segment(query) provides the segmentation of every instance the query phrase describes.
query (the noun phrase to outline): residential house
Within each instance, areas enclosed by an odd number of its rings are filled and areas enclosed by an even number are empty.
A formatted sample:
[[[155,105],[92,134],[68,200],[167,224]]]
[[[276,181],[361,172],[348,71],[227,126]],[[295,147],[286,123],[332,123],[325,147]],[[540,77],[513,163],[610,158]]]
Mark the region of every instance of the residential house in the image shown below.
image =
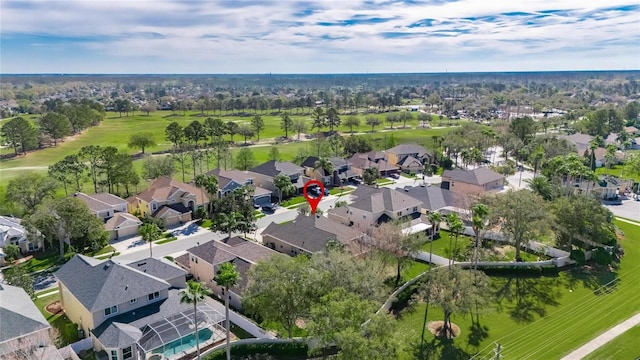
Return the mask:
[[[442,175],[441,188],[465,195],[480,195],[488,191],[498,191],[503,190],[505,177],[485,167],[481,167],[471,170],[462,170],[458,169],[450,170],[445,170]]]
[[[308,216],[300,214],[294,221],[282,224],[272,223],[263,230],[261,234],[264,245],[282,253],[292,256],[303,254],[309,255],[318,252],[325,251],[332,241],[342,245],[346,249],[356,256],[364,251],[361,243],[364,233],[354,228],[350,227],[326,217],[318,215],[312,215]]]
[[[240,281],[234,286],[230,288],[230,305],[237,309],[241,309],[242,297],[248,282],[248,270],[260,261],[282,255],[269,248],[236,236],[231,238],[227,238],[221,241],[213,240],[188,249],[187,253],[175,259],[177,263],[193,275],[196,279],[205,283],[213,292],[217,296],[224,300],[224,288],[215,283],[215,278],[220,265],[227,262],[232,263],[240,274]]]
[[[84,336],[90,336],[93,342],[93,347],[98,352],[98,357],[104,357],[110,360],[143,359],[152,353],[172,351],[171,345],[193,334],[193,305],[180,303],[180,289],[185,286],[186,272],[165,259],[146,259],[128,264],[121,263],[111,259],[102,261],[80,255],[76,255],[55,272],[63,309],[70,320],[78,325]],[[224,317],[205,303],[201,303],[197,309],[200,326],[204,331],[202,340],[217,340],[224,337],[224,332],[219,324],[223,321]]]
[[[421,186],[411,187],[407,186],[403,190],[405,194],[414,198],[422,202],[421,208],[422,218],[423,222],[429,223],[428,218],[428,214],[436,211],[441,213],[446,216],[450,213],[455,213],[463,219],[468,218],[468,208],[470,204],[470,199],[463,194],[458,193],[435,186]],[[427,234],[430,237],[438,233],[439,226],[433,231],[428,231]]]
[[[626,126],[622,128],[624,129],[623,130],[632,137],[640,135],[640,129],[634,126]]]
[[[115,213],[115,215],[105,223],[105,229],[109,234],[110,240],[118,240],[137,235],[139,227],[142,225],[142,221],[138,218],[128,213]]]
[[[101,193],[89,195],[81,192],[77,192],[72,196],[84,202],[92,213],[105,222],[114,216],[115,213],[120,212],[127,212],[127,200],[121,198],[109,193]]]
[[[401,144],[385,151],[387,155],[389,163],[398,166],[401,171],[406,172],[419,172],[423,170],[424,164],[428,164],[433,156],[427,152],[424,147],[416,144]]]
[[[249,170],[255,174],[254,184],[260,187],[271,191],[275,193],[280,193],[274,182],[274,178],[278,175],[282,174],[288,177],[293,185],[296,189],[296,194],[300,194],[306,182],[306,178],[304,176],[304,168],[290,162],[281,162],[273,160],[270,160]]]
[[[129,212],[133,214],[138,214],[142,216],[151,216],[163,220],[165,226],[172,226],[192,220],[193,215],[199,207],[206,207],[209,201],[209,198],[204,190],[192,185],[179,182],[168,177],[160,177],[151,183],[148,189],[127,199]]]
[[[593,195],[602,200],[613,200],[618,199],[619,196],[632,188],[633,182],[632,180],[626,180],[620,179],[610,176],[600,176],[597,181],[588,181],[584,180],[574,184],[574,193],[579,194],[579,193]]]
[[[43,239],[40,237],[34,237],[30,239],[27,235],[27,231],[23,225],[21,219],[12,217],[0,216],[0,264],[4,263],[2,248],[7,245],[11,244],[19,247],[22,253],[33,252],[43,248]]]
[[[381,176],[386,176],[398,172],[399,168],[388,161],[387,156],[384,152],[374,151],[366,153],[356,153],[348,160],[354,173],[362,177],[365,170],[372,167],[378,169]]]
[[[373,188],[362,186],[355,191],[350,195],[357,198],[354,202],[344,207],[338,207],[328,211],[329,218],[363,231],[375,225],[393,220],[408,218],[416,218],[420,216],[420,210],[422,205],[421,201],[407,195],[402,191],[386,188]]]
[[[0,283],[0,359],[35,359],[62,360],[63,358],[52,344],[50,333],[51,326],[25,291],[21,288]]]
[[[318,157],[310,156],[305,159],[301,165],[305,170],[305,174],[308,178],[320,181],[326,186],[339,186],[344,184],[350,180],[360,176],[351,169],[351,165],[348,160],[343,159],[336,157],[330,157],[326,159],[332,164],[332,169],[315,168],[316,163],[319,159]]]
[[[575,133],[575,134],[560,136],[561,139],[565,139],[571,143],[576,147],[578,153],[581,155],[588,149],[590,148],[590,143],[593,137],[587,134]]]
[[[256,180],[259,176],[258,174],[251,171],[231,170],[215,169],[206,174],[210,176],[215,176],[218,182],[218,197],[220,198],[233,191],[244,186],[252,187],[253,192],[252,199],[254,204],[260,205],[271,204],[271,199],[272,191],[257,185]]]

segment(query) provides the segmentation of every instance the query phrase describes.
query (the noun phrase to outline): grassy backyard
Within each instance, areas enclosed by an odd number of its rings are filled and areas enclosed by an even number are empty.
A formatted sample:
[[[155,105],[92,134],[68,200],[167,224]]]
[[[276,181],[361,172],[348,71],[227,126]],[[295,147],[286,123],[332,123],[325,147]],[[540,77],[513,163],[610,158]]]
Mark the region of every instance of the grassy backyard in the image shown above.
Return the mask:
[[[637,300],[637,284],[640,279],[640,227],[621,222],[615,222],[627,235],[621,242],[626,252],[618,270],[611,272],[606,270],[583,267],[566,270],[554,276],[493,276],[490,281],[493,297],[491,303],[496,305],[483,309],[479,325],[473,324],[470,316],[454,315],[451,320],[461,328],[461,335],[450,341],[437,339],[428,332],[426,339],[426,347],[436,358],[449,359],[467,359],[479,352],[478,358],[488,358],[493,352],[495,342],[501,343],[503,359],[541,359],[558,358],[583,344],[607,329],[640,311],[640,304]],[[405,358],[411,358],[418,351],[425,305],[421,303],[397,313],[399,324],[398,332],[406,339],[406,344],[414,351]],[[429,321],[442,320],[443,314],[440,309],[433,306],[429,310]]]
[[[46,310],[46,306],[56,301],[60,300],[60,293],[55,293],[50,295],[39,298],[34,301],[37,307],[51,325],[58,330],[62,339],[62,346],[78,341],[77,326],[74,324],[61,312],[57,314],[51,314]]]

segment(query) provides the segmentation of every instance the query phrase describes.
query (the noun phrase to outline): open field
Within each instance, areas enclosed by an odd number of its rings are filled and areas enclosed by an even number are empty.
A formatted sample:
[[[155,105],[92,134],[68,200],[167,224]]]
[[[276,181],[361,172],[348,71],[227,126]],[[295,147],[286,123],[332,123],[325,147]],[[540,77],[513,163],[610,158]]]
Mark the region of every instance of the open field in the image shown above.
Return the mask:
[[[637,300],[637,284],[640,279],[640,227],[616,221],[627,237],[620,242],[626,250],[618,271],[612,272],[586,268],[575,268],[563,271],[554,276],[492,276],[490,283],[495,298],[491,301],[492,305],[480,314],[480,325],[473,325],[470,316],[454,315],[451,320],[463,330],[460,336],[451,341],[437,339],[428,332],[425,338],[425,349],[432,354],[431,359],[467,359],[479,352],[475,359],[490,359],[497,341],[502,347],[502,359],[557,359],[585,343],[609,328],[640,311],[640,304]],[[398,315],[399,325],[398,332],[402,334],[407,344],[414,351],[406,357],[411,359],[419,349],[421,331],[425,305],[421,303],[401,311]],[[428,317],[430,321],[442,320],[443,314],[439,308],[431,305]]]
[[[94,145],[113,146],[124,152],[131,154],[139,153],[139,149],[128,149],[127,144],[131,134],[142,131],[149,131],[153,134],[158,146],[147,149],[148,153],[168,150],[171,145],[165,138],[165,127],[174,120],[184,126],[195,120],[202,121],[206,118],[195,112],[188,112],[186,116],[174,115],[169,111],[159,111],[148,116],[141,114],[119,117],[117,113],[108,113],[105,119],[100,125],[89,128],[81,134],[68,138],[56,147],[33,151],[24,156],[2,160],[0,164],[0,183],[3,183],[25,171],[35,171],[44,172],[48,166],[71,154],[77,153],[83,146]],[[374,133],[370,133],[370,127],[366,126],[354,127],[354,132],[363,131],[364,135],[370,137],[375,146],[380,148],[392,133],[396,142],[415,142],[431,147],[433,143],[432,136],[446,134],[448,128],[428,129],[409,129],[398,128],[401,123],[396,123],[393,130],[383,130],[390,125],[384,122]],[[257,164],[268,160],[270,150],[275,138],[285,135],[280,126],[280,116],[263,116],[266,128],[260,135],[260,142],[251,147]],[[310,142],[304,141],[277,144],[282,160],[292,160],[302,149],[311,154],[315,153]],[[252,117],[222,116],[223,121],[250,122]],[[232,149],[233,153],[240,151],[243,138],[237,134],[233,140],[238,146]],[[142,169],[142,161],[138,160],[133,162],[137,170]],[[418,127],[418,120],[407,122],[407,126]],[[346,137],[349,130],[346,126],[338,128]],[[307,119],[310,127],[310,117],[306,115],[296,116],[292,119],[300,118]],[[12,149],[4,148],[1,153],[11,153]],[[296,139],[296,134],[289,133],[290,138]],[[37,119],[38,115],[26,117],[30,119]],[[364,115],[359,115],[360,120],[364,123]],[[377,114],[379,118],[384,118],[384,114]],[[452,126],[458,123],[452,121]],[[446,119],[443,124],[448,125]],[[230,135],[225,136],[230,140]]]

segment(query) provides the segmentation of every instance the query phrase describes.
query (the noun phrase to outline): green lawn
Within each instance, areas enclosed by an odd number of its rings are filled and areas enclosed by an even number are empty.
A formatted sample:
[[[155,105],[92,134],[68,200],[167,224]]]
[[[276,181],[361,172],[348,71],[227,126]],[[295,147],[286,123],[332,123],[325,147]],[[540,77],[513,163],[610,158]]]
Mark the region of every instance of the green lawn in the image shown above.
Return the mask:
[[[86,129],[83,133],[67,139],[54,148],[33,151],[25,156],[4,160],[0,164],[2,173],[0,182],[4,183],[26,169],[19,170],[15,168],[33,167],[30,171],[46,172],[46,167],[62,159],[67,155],[76,153],[85,145],[108,145],[130,154],[138,153],[140,149],[128,149],[127,144],[131,134],[142,131],[150,131],[154,136],[158,146],[147,149],[147,152],[155,152],[169,149],[171,145],[165,138],[164,132],[167,125],[175,120],[184,127],[194,120],[202,121],[206,119],[197,112],[188,112],[184,117],[181,112],[176,116],[169,111],[159,111],[148,116],[140,113],[121,117],[116,113],[107,113],[106,118],[100,125]],[[398,128],[396,124],[393,131],[383,130],[389,124],[376,128],[376,132],[370,133],[370,127],[364,125],[354,128],[354,132],[365,132],[371,139],[376,147],[381,148],[393,133],[396,143],[415,142],[429,147],[433,146],[432,135],[444,135],[449,129],[421,129]],[[261,141],[272,139],[259,146],[251,147],[257,164],[267,161],[274,139],[284,135],[280,127],[280,116],[263,115],[265,129],[260,135]],[[276,145],[283,160],[292,160],[301,149],[310,154],[314,154],[309,142],[291,142]],[[220,117],[224,121],[249,122],[251,117],[228,116],[215,114],[211,117]],[[137,170],[141,170],[142,161],[137,160],[133,163]],[[407,122],[407,127],[417,127],[418,120]],[[236,134],[233,141],[240,145],[244,140]],[[308,115],[298,115],[293,114],[292,118],[310,119]],[[345,134],[350,130],[342,125],[337,129]],[[242,147],[238,146],[231,151],[235,154]],[[296,139],[296,134],[289,133],[290,138]],[[193,175],[188,175],[184,180],[189,181]],[[88,181],[84,188],[91,189]],[[4,153],[11,152],[10,149],[3,149]],[[385,113],[374,116],[385,117]],[[366,116],[359,115],[362,121]],[[26,117],[37,119],[37,116]],[[176,179],[182,176],[176,174]],[[144,189],[144,183],[139,186]],[[455,121],[451,125],[458,125]]]
[[[45,270],[59,264],[60,257],[58,250],[53,250],[43,253],[36,253],[32,259],[20,265],[29,273]]]
[[[37,307],[51,325],[57,329],[58,329],[62,338],[62,346],[78,341],[77,326],[70,321],[63,313],[55,314],[51,314],[46,311],[46,306],[51,303],[60,300],[60,296],[59,292],[54,294],[37,299],[34,302]]]
[[[305,202],[306,200],[304,196],[300,195],[286,200],[281,203],[280,205],[284,207],[287,207],[300,204]]]
[[[467,359],[480,351],[479,358],[488,358],[496,341],[502,345],[502,354],[504,359],[557,359],[590,340],[598,334],[640,311],[640,304],[637,300],[637,285],[640,280],[640,227],[620,222],[615,222],[627,236],[621,243],[626,251],[617,272],[599,271],[580,268],[565,270],[554,276],[527,277],[523,276],[493,276],[490,281],[493,297],[491,306],[484,310],[480,317],[480,326],[473,326],[470,316],[453,315],[452,319],[462,330],[461,335],[452,341],[436,340],[429,332],[426,338],[427,347],[437,359]],[[408,346],[417,350],[421,331],[425,305],[420,304],[399,313],[399,333],[403,334]],[[429,320],[442,320],[442,310],[432,306],[429,311]]]
[[[619,177],[623,176],[624,175],[624,178],[628,179],[632,179],[637,182],[640,182],[640,175],[634,175],[636,174],[631,175],[627,173],[627,174],[623,174],[623,166],[621,165],[617,165],[610,169],[606,169],[605,167],[597,168],[595,172],[599,175],[613,175]]]
[[[584,358],[586,360],[605,360],[628,359],[637,359],[640,355],[640,348],[638,345],[638,339],[640,339],[640,324],[630,329],[614,339]]]

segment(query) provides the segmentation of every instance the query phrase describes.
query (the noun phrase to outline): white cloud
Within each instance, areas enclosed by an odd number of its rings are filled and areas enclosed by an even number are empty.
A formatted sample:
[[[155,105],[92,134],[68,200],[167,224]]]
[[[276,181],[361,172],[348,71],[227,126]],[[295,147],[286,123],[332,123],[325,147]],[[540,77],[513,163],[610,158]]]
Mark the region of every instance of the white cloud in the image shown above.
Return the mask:
[[[640,9],[601,11],[626,6],[637,6],[636,2],[618,0],[596,1],[560,0],[552,3],[535,0],[505,1],[467,0],[418,6],[379,0],[374,4],[360,0],[333,0],[313,1],[309,7],[292,1],[225,1],[189,2],[141,0],[119,1],[98,0],[88,1],[38,1],[2,2],[2,18],[0,29],[5,39],[32,34],[36,40],[30,45],[46,50],[46,42],[38,37],[68,38],[79,43],[89,53],[129,62],[131,71],[146,59],[154,59],[145,69],[152,72],[176,65],[211,69],[206,72],[219,72],[222,67],[228,72],[265,72],[274,67],[289,72],[351,72],[373,63],[374,71],[436,71],[445,64],[459,64],[470,72],[482,66],[497,70],[506,65],[520,68],[507,70],[545,70],[539,66],[568,69],[585,65],[588,69],[610,64],[628,68],[639,68]],[[22,66],[2,60],[3,71],[29,71]],[[434,19],[429,27],[409,27],[425,19]],[[322,23],[335,23],[353,20],[350,26],[323,26]],[[544,17],[537,16],[548,10],[562,10]],[[511,12],[534,14],[529,16],[507,16]],[[311,9],[309,16],[301,17],[294,14]],[[6,48],[3,44],[3,53],[17,51],[16,47]],[[107,64],[94,64],[97,73]],[[69,64],[78,64],[71,52]],[[597,10],[597,17],[588,15]]]

